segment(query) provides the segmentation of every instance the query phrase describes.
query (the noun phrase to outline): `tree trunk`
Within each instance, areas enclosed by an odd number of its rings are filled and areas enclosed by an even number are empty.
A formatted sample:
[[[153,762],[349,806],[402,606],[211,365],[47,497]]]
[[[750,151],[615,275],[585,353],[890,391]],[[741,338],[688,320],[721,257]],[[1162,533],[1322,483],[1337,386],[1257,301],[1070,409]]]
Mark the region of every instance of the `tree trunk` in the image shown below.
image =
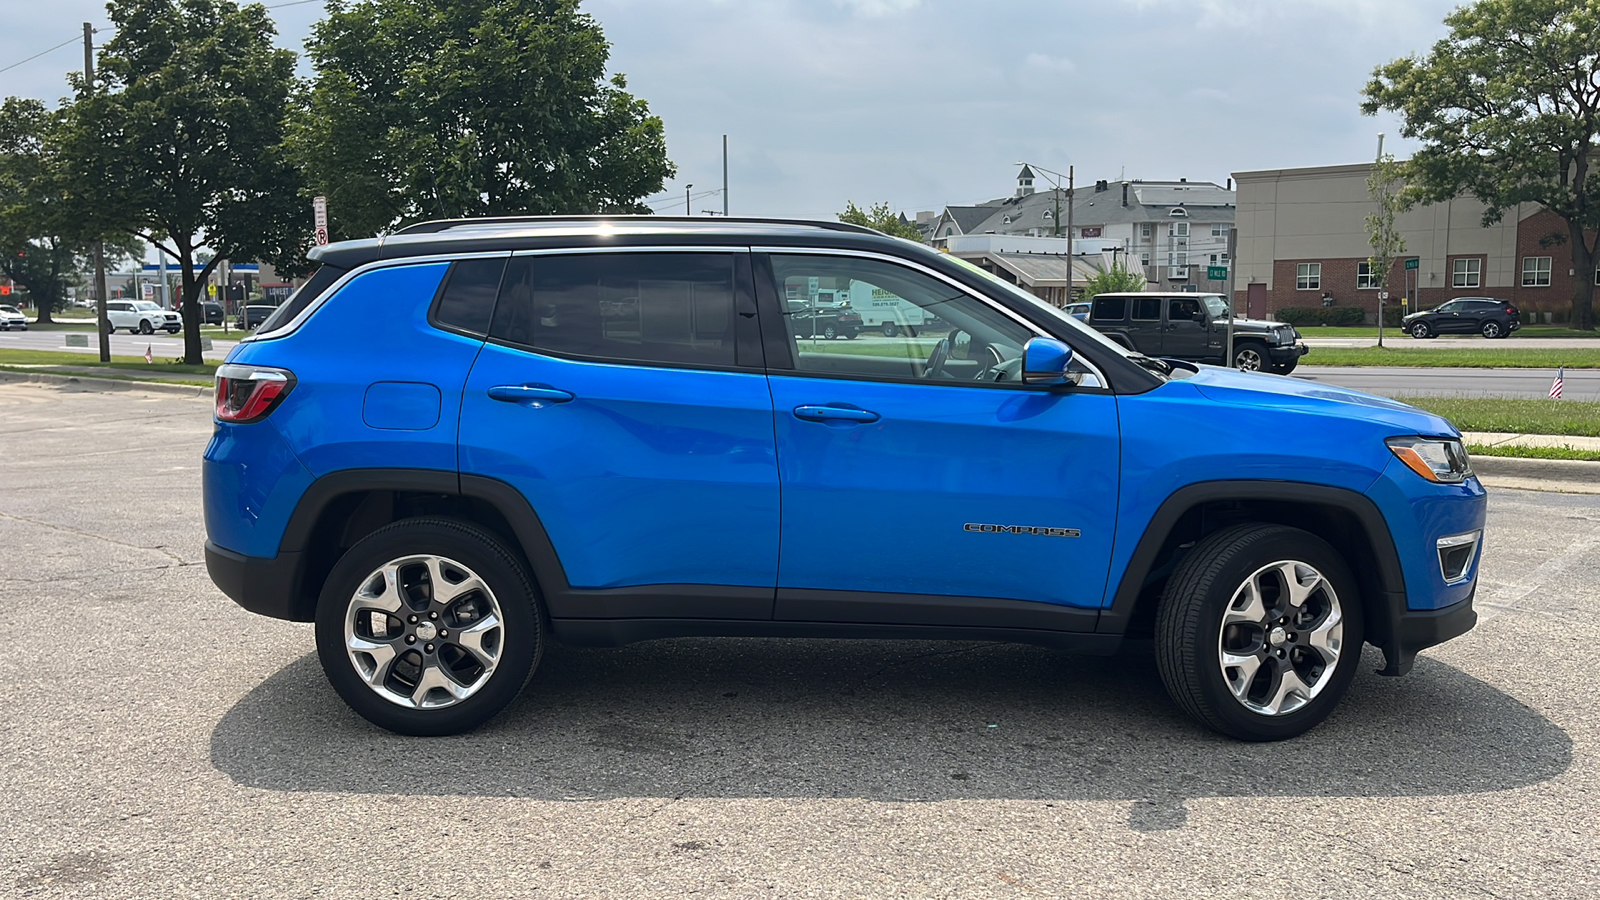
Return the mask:
[[[181,272],[180,313],[184,336],[184,364],[197,365],[203,361],[200,339],[200,322],[198,296],[200,289],[200,282],[195,273],[192,249],[186,246],[180,246]]]
[[[1570,327],[1578,330],[1595,331],[1593,305],[1596,271],[1595,254],[1585,236],[1582,225],[1574,221],[1568,220],[1574,274],[1572,306]]]

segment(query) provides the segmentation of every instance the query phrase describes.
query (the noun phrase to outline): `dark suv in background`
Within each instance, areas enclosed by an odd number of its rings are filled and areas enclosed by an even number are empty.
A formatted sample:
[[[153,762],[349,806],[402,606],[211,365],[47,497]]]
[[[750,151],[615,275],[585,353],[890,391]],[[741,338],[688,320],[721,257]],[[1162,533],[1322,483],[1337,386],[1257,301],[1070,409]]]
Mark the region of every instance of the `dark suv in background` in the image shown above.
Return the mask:
[[[1480,333],[1487,338],[1504,338],[1521,327],[1519,310],[1508,301],[1492,298],[1464,297],[1451,300],[1431,310],[1415,312],[1402,318],[1402,328],[1415,338],[1422,339],[1435,337],[1440,334],[1463,334]]]
[[[1228,304],[1220,294],[1131,292],[1096,294],[1091,303],[1087,323],[1129,349],[1152,357],[1180,359],[1213,364],[1228,364],[1240,370],[1289,374],[1309,351],[1292,324],[1233,317],[1233,360],[1227,360]]]

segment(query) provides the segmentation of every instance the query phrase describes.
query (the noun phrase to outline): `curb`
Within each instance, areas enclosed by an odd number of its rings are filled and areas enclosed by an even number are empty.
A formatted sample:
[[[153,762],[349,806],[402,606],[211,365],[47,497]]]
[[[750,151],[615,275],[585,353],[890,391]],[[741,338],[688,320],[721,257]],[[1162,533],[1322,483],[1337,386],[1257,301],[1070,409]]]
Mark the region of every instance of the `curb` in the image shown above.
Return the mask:
[[[83,391],[106,392],[151,392],[201,398],[210,398],[213,388],[206,386],[189,385],[43,373],[30,373],[0,370],[0,383],[30,383],[71,388]]]
[[[1473,470],[1487,486],[1574,493],[1589,493],[1600,494],[1600,462],[1588,461],[1478,456],[1472,458]]]

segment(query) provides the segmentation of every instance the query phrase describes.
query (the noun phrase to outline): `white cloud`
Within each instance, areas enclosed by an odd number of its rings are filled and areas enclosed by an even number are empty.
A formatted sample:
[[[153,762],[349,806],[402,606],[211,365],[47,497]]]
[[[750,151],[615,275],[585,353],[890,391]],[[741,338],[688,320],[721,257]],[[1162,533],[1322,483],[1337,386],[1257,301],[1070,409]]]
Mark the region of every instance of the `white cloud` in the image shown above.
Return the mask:
[[[907,12],[920,5],[921,0],[835,0],[836,4],[847,8],[859,16],[870,18],[882,17]]]
[[[1076,72],[1078,67],[1071,59],[1035,52],[1028,55],[1025,59],[1025,67],[1039,72],[1051,74],[1070,74]]]

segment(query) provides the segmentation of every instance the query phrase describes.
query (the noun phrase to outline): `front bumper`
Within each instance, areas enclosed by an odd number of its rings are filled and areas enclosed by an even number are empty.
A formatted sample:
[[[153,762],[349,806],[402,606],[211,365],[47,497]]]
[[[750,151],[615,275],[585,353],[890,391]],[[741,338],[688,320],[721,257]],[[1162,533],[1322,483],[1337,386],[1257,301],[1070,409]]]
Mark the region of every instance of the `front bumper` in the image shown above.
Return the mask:
[[[1294,362],[1310,353],[1310,348],[1303,342],[1297,342],[1293,344],[1269,347],[1269,357],[1274,364],[1281,365]]]
[[[1475,626],[1478,616],[1472,607],[1474,596],[1470,594],[1466,599],[1450,606],[1432,610],[1406,609],[1403,603],[1392,602],[1385,605],[1389,612],[1389,620],[1375,629],[1369,628],[1368,641],[1384,649],[1385,665],[1380,674],[1390,676],[1403,676],[1411,670],[1416,654],[1420,651],[1460,636]]]

